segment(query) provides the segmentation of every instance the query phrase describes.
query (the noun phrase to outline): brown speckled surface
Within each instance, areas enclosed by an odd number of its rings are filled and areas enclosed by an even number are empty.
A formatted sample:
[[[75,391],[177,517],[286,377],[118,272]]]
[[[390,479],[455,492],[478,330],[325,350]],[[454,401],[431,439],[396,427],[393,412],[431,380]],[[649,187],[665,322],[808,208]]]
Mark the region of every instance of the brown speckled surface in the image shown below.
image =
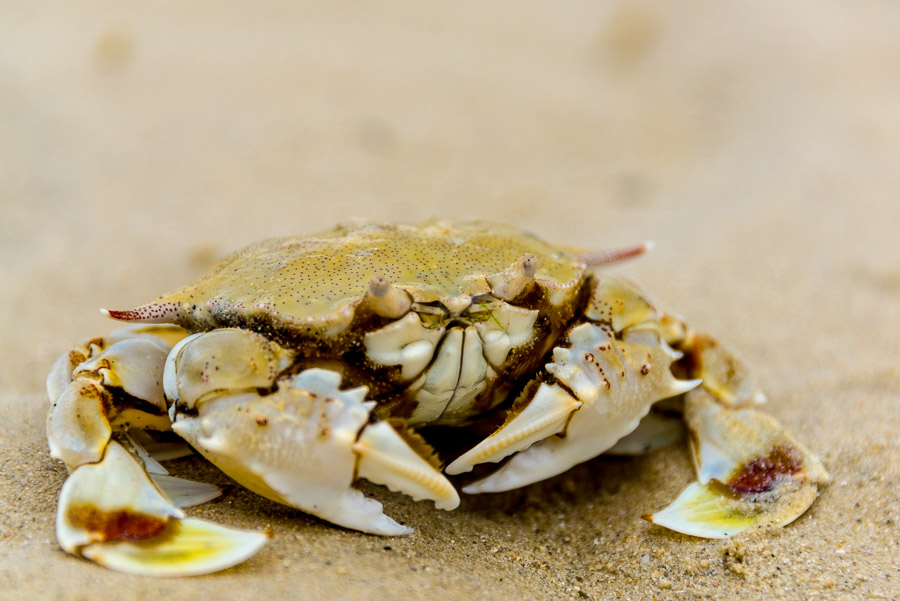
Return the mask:
[[[899,598],[900,380],[896,338],[900,328],[900,108],[900,6],[893,2],[830,2],[682,3],[668,7],[649,2],[547,4],[439,5],[414,3],[166,2],[143,5],[106,2],[0,4],[0,330],[3,334],[0,419],[0,599],[400,599],[455,598],[692,599],[895,599]],[[109,572],[60,552],[53,535],[55,500],[66,471],[45,452],[43,379],[54,358],[80,338],[115,328],[96,309],[133,306],[190,281],[227,253],[257,239],[323,230],[350,217],[415,221],[433,217],[502,220],[565,244],[610,247],[655,239],[655,253],[621,269],[667,306],[741,351],[769,394],[771,411],[823,459],[835,479],[811,510],[787,529],[725,541],[699,541],[664,531],[638,518],[670,500],[691,478],[690,459],[681,447],[639,459],[599,459],[527,489],[486,497],[467,497],[452,514],[376,489],[392,515],[418,530],[410,538],[384,539],[337,529],[242,491],[191,512],[235,525],[273,528],[274,538],[256,558],[223,574],[187,580],[153,580]],[[227,479],[199,461],[177,462],[179,474],[223,483]]]

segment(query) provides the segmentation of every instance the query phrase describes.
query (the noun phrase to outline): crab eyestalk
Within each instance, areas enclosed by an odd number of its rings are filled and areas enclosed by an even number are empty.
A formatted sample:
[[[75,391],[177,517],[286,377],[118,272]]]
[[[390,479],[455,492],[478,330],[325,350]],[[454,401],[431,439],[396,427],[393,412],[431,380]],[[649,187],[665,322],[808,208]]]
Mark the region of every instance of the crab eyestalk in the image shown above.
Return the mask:
[[[509,301],[518,297],[534,283],[534,277],[538,268],[538,259],[532,253],[527,253],[511,265],[505,271],[486,277],[494,295],[498,298]]]
[[[376,314],[386,318],[395,319],[399,318],[408,312],[411,306],[411,300],[408,294],[392,285],[385,277],[376,275],[369,281],[369,289],[365,299],[368,306]]]

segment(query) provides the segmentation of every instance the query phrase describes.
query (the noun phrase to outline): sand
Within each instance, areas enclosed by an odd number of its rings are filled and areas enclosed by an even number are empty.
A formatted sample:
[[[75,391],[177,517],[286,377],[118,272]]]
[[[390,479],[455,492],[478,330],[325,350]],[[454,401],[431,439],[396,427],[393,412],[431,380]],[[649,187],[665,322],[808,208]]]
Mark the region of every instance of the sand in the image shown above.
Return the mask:
[[[900,328],[900,35],[900,6],[895,2],[652,3],[623,1],[607,3],[481,3],[112,2],[0,3],[0,410],[0,598],[5,599],[502,599],[900,599],[898,487],[900,483],[900,376],[896,338]],[[407,221],[436,217],[502,220],[530,229],[547,239],[603,249],[653,238],[657,251],[618,270],[640,282],[656,300],[742,352],[770,396],[769,410],[821,457],[834,479],[811,509],[789,527],[723,542],[679,536],[638,519],[663,506],[693,478],[687,451],[680,445],[635,460],[599,458],[546,482],[501,495],[466,497],[451,514],[372,487],[390,514],[418,530],[412,537],[387,539],[341,530],[242,491],[190,513],[239,526],[271,528],[275,537],[254,559],[224,573],[196,579],[158,580],[113,573],[61,552],[54,540],[55,501],[66,471],[46,454],[44,378],[54,358],[78,339],[115,329],[96,309],[131,307],[197,277],[215,258],[261,237],[317,231],[352,216]],[[180,461],[177,474],[223,483],[228,479],[199,461]]]

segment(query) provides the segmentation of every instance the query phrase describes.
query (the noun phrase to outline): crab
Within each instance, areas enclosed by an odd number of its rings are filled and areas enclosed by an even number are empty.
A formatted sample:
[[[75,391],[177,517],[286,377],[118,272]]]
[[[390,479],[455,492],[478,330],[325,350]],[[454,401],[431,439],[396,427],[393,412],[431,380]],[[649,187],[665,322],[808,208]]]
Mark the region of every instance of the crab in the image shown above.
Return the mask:
[[[450,511],[460,504],[456,484],[468,494],[507,491],[549,478],[605,452],[640,453],[667,445],[687,426],[698,478],[668,507],[643,517],[655,524],[699,537],[728,537],[747,529],[788,524],[809,507],[829,477],[820,462],[776,421],[755,408],[766,399],[742,361],[714,339],[691,329],[678,317],[657,307],[633,284],[601,268],[644,253],[646,244],[610,252],[593,252],[549,244],[510,226],[479,222],[430,222],[418,225],[355,223],[312,236],[270,239],[227,256],[198,281],[134,309],[101,311],[131,325],[112,334],[84,341],[56,360],[46,383],[51,402],[46,429],[52,456],[63,461],[71,472],[60,494],[56,534],[62,549],[120,571],[167,576],[201,574],[227,568],[252,556],[267,540],[264,533],[237,530],[186,517],[180,507],[215,497],[217,488],[169,477],[159,462],[183,450],[150,432],[173,432],[238,483],[256,493],[343,527],[380,535],[403,535],[413,531],[384,514],[382,505],[353,486],[362,478]]]

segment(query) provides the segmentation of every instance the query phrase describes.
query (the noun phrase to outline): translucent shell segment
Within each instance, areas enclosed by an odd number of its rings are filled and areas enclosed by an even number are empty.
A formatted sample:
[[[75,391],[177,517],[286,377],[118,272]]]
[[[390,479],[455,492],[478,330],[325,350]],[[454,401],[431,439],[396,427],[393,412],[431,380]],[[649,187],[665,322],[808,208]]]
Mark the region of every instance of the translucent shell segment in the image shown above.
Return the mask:
[[[643,455],[673,444],[685,438],[685,428],[684,423],[680,416],[673,416],[657,411],[655,405],[650,411],[640,422],[637,428],[621,439],[612,447],[606,451],[606,455]]]
[[[782,526],[791,522],[804,513],[816,498],[819,487],[828,482],[829,476],[817,458],[801,445],[773,418],[753,409],[735,409],[721,403],[704,387],[689,393],[686,398],[686,422],[692,434],[692,448],[699,482],[692,484],[668,507],[644,519],[682,533],[711,538],[725,538],[752,527],[767,526]]]
[[[756,379],[740,358],[722,346],[711,336],[689,332],[683,346],[687,349],[694,369],[698,376],[702,378],[704,388],[713,393],[720,402],[732,407],[760,404],[766,402],[766,397],[759,389]]]
[[[228,568],[254,555],[267,541],[265,534],[230,529],[199,520],[185,519],[184,514],[159,492],[137,461],[116,442],[111,442],[101,463],[78,467],[65,483],[59,501],[56,532],[60,546],[68,552],[83,556],[109,568],[130,573],[159,576],[181,576],[205,574]]]
[[[167,475],[150,473],[150,477],[156,487],[171,501],[173,505],[180,508],[196,506],[210,501],[219,497],[223,494],[223,488],[216,485],[188,480]]]

